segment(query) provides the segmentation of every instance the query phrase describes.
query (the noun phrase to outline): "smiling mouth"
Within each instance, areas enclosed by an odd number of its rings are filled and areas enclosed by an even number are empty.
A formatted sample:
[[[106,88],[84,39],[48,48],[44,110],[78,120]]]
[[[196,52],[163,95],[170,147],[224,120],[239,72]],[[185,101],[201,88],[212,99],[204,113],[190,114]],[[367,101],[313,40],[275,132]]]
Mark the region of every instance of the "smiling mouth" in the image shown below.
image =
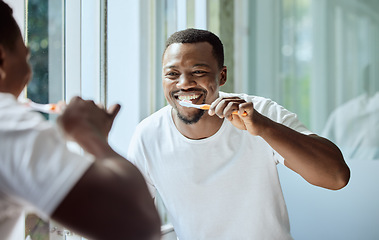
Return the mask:
[[[185,90],[187,91],[180,90],[172,93],[172,97],[176,100],[178,105],[179,105],[179,102],[182,101],[190,102],[194,104],[201,104],[205,103],[206,93],[207,92],[201,89],[191,89],[189,90]]]
[[[181,101],[186,100],[184,101],[189,101],[193,102],[192,101],[197,99],[202,95],[196,94],[198,95],[180,95],[176,98]]]

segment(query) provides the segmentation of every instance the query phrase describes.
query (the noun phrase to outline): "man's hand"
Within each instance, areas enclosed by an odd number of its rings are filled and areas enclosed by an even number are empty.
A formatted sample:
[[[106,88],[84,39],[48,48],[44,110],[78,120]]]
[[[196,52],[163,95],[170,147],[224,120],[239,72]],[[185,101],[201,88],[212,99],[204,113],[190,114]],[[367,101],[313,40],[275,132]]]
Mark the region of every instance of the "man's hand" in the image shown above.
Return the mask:
[[[233,125],[239,129],[243,130],[247,130],[250,134],[255,135],[259,135],[259,134],[267,124],[270,120],[256,111],[255,111],[253,102],[247,102],[244,100],[237,97],[232,97],[230,98],[218,98],[212,103],[210,108],[208,112],[210,116],[216,115],[221,118],[225,118],[230,121]],[[231,114],[235,111],[238,111],[238,115],[236,114]],[[248,114],[242,114],[246,112]]]
[[[97,156],[103,154],[100,150],[104,150],[104,146],[109,147],[107,143],[107,138],[113,124],[113,122],[120,109],[120,105],[114,105],[107,111],[102,107],[97,106],[92,100],[84,100],[79,97],[74,97],[66,107],[63,113],[59,116],[58,121],[66,135],[78,143],[84,150]]]

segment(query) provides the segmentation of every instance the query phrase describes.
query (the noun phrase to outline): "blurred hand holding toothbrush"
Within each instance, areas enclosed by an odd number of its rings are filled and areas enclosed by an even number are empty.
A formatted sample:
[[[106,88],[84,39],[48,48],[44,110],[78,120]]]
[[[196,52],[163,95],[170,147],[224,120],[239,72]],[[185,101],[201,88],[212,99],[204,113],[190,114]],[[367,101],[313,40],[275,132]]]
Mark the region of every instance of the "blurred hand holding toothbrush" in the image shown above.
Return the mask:
[[[20,102],[24,104],[34,110],[37,111],[49,114],[59,114],[63,112],[66,106],[66,103],[62,101],[59,102],[55,104],[55,103],[44,104],[36,103],[31,100],[27,98],[25,98],[20,100]]]

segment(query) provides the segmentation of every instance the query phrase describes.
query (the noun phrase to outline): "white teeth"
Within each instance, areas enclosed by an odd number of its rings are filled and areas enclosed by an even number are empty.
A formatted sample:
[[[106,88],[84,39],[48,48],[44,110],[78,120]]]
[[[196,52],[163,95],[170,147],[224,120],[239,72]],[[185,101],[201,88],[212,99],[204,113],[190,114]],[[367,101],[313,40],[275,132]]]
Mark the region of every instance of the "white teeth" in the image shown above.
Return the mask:
[[[181,100],[187,100],[187,101],[198,98],[200,95],[187,95],[185,96],[181,95],[183,96],[178,96],[178,99]]]

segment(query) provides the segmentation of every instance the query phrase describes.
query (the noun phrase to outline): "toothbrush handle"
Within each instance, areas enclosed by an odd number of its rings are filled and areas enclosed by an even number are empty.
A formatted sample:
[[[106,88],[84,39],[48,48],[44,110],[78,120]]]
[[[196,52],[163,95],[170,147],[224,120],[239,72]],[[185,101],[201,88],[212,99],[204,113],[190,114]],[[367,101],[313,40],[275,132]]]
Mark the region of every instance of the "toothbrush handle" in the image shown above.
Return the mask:
[[[236,110],[237,111],[233,111],[232,114],[234,114],[238,115],[238,111]],[[247,112],[245,111],[246,112],[242,113],[242,116],[247,116]]]

